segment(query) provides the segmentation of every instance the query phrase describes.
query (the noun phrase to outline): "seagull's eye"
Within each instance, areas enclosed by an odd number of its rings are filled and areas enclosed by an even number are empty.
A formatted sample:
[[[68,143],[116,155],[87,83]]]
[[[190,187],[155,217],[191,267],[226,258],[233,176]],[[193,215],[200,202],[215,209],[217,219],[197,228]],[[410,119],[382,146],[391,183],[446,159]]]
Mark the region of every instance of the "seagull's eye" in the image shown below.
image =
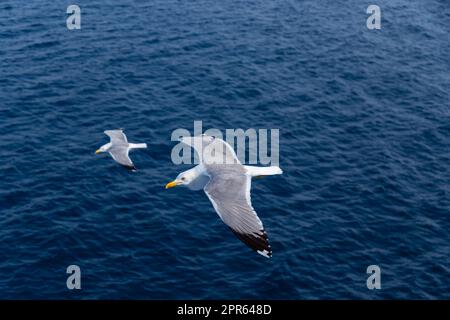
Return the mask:
[[[182,177],[181,180],[183,181],[187,178],[184,177]]]

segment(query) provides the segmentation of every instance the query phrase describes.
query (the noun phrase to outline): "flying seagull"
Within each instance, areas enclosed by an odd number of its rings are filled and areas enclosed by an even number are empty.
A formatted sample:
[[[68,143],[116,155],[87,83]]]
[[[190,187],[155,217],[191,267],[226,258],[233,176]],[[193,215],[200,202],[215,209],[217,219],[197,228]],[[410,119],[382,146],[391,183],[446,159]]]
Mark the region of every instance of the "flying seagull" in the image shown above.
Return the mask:
[[[184,137],[180,141],[190,146],[197,152],[200,162],[197,166],[179,174],[176,179],[166,185],[166,189],[180,185],[184,185],[193,190],[204,190],[215,210],[221,219],[241,241],[260,254],[268,258],[272,256],[267,234],[251,203],[250,192],[252,177],[282,174],[282,170],[278,166],[263,167],[247,166],[240,163],[232,147],[221,139],[203,135],[192,137]]]
[[[136,171],[136,168],[133,163],[129,157],[129,150],[136,149],[147,148],[147,143],[140,143],[136,144],[132,143],[128,143],[127,138],[122,129],[115,130],[107,130],[103,132],[110,137],[110,142],[100,147],[95,153],[98,154],[102,153],[107,152],[111,155],[114,160],[126,168],[132,171]]]

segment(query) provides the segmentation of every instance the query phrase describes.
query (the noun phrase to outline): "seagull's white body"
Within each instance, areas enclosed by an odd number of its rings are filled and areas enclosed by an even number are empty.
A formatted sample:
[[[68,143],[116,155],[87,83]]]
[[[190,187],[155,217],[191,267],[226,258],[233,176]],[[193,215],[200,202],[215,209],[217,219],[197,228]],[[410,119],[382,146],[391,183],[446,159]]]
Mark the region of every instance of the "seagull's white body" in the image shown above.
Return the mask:
[[[251,178],[255,177],[282,174],[282,170],[278,166],[264,167],[259,167],[242,165],[230,145],[220,139],[202,135],[191,138],[182,138],[182,142],[193,147],[199,156],[200,164],[179,174],[177,178],[165,187],[169,188],[178,185],[184,185],[193,190],[199,190],[203,189],[213,205],[215,210],[224,223],[228,225],[235,235],[247,245],[265,257],[271,257],[272,254],[267,235],[261,222],[252,206],[250,196]]]
[[[129,157],[129,151],[135,149],[147,148],[147,145],[144,143],[134,144],[136,143],[128,143],[126,136],[121,129],[116,130],[107,130],[103,132],[110,137],[110,142],[104,145],[97,150],[95,154],[106,152],[108,152],[114,160],[126,168],[132,171],[136,171],[136,168],[133,163]]]
[[[201,164],[195,167],[185,171],[180,174],[181,175],[185,174],[188,172],[192,171],[192,173],[195,177],[190,183],[185,185],[191,190],[200,190],[204,188],[210,179],[207,173],[206,167]],[[277,166],[263,167],[249,166],[243,165],[246,174],[252,177],[258,177],[274,175],[278,175],[283,173],[281,169]]]

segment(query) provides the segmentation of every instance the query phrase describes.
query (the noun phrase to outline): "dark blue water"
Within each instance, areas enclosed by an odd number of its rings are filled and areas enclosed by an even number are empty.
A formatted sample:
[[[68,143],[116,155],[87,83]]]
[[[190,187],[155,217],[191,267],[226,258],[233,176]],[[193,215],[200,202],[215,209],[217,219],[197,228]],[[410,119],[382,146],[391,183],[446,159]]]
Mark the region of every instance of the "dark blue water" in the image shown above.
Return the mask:
[[[138,0],[73,1],[81,7],[81,30],[69,31],[66,27],[66,7],[74,2],[34,0],[0,2],[0,298],[113,298],[215,298],[320,299],[450,298],[450,97],[450,7],[448,1],[378,0],[382,13],[382,30],[366,29],[367,3],[360,1],[208,1]],[[178,127],[193,130],[193,120],[201,120],[206,128],[280,128],[280,164],[285,174],[254,181],[252,192],[253,203],[269,234],[274,258],[267,260],[244,246],[221,222],[204,193],[180,188],[166,191],[163,186],[189,165],[175,166],[171,161],[171,132]],[[103,130],[123,127],[132,142],[147,142],[149,149],[132,154],[139,172],[129,173],[107,157],[94,156],[95,149],[108,141]],[[66,289],[66,267],[72,264],[81,266],[82,291]],[[382,290],[368,290],[366,268],[372,264],[380,265]]]

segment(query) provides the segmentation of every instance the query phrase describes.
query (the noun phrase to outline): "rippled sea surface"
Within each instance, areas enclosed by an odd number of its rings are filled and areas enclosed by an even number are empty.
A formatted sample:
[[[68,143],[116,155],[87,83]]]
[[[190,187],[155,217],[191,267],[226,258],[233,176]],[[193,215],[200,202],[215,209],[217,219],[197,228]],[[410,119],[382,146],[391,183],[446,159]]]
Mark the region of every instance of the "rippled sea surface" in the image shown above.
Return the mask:
[[[352,1],[207,1],[139,0],[72,1],[81,7],[81,30],[68,31],[66,25],[68,1],[4,1],[0,2],[0,298],[153,299],[217,298],[304,299],[413,299],[450,298],[450,100],[450,7],[447,0],[378,0],[382,13],[382,29],[370,31],[366,26],[368,3]],[[190,165],[173,165],[170,155],[175,143],[170,140],[173,129],[184,128],[193,131],[193,120],[202,120],[204,128],[280,128],[280,164],[285,174],[254,181],[252,189],[253,203],[269,234],[274,256],[268,260],[246,248],[221,222],[204,193],[181,188],[164,191],[165,184]],[[124,127],[131,142],[146,142],[149,148],[132,153],[138,172],[129,173],[106,156],[94,156],[94,151],[108,140],[103,130]],[[72,264],[81,266],[83,290],[66,289],[66,267]],[[382,290],[366,289],[366,267],[373,264],[380,265]]]

